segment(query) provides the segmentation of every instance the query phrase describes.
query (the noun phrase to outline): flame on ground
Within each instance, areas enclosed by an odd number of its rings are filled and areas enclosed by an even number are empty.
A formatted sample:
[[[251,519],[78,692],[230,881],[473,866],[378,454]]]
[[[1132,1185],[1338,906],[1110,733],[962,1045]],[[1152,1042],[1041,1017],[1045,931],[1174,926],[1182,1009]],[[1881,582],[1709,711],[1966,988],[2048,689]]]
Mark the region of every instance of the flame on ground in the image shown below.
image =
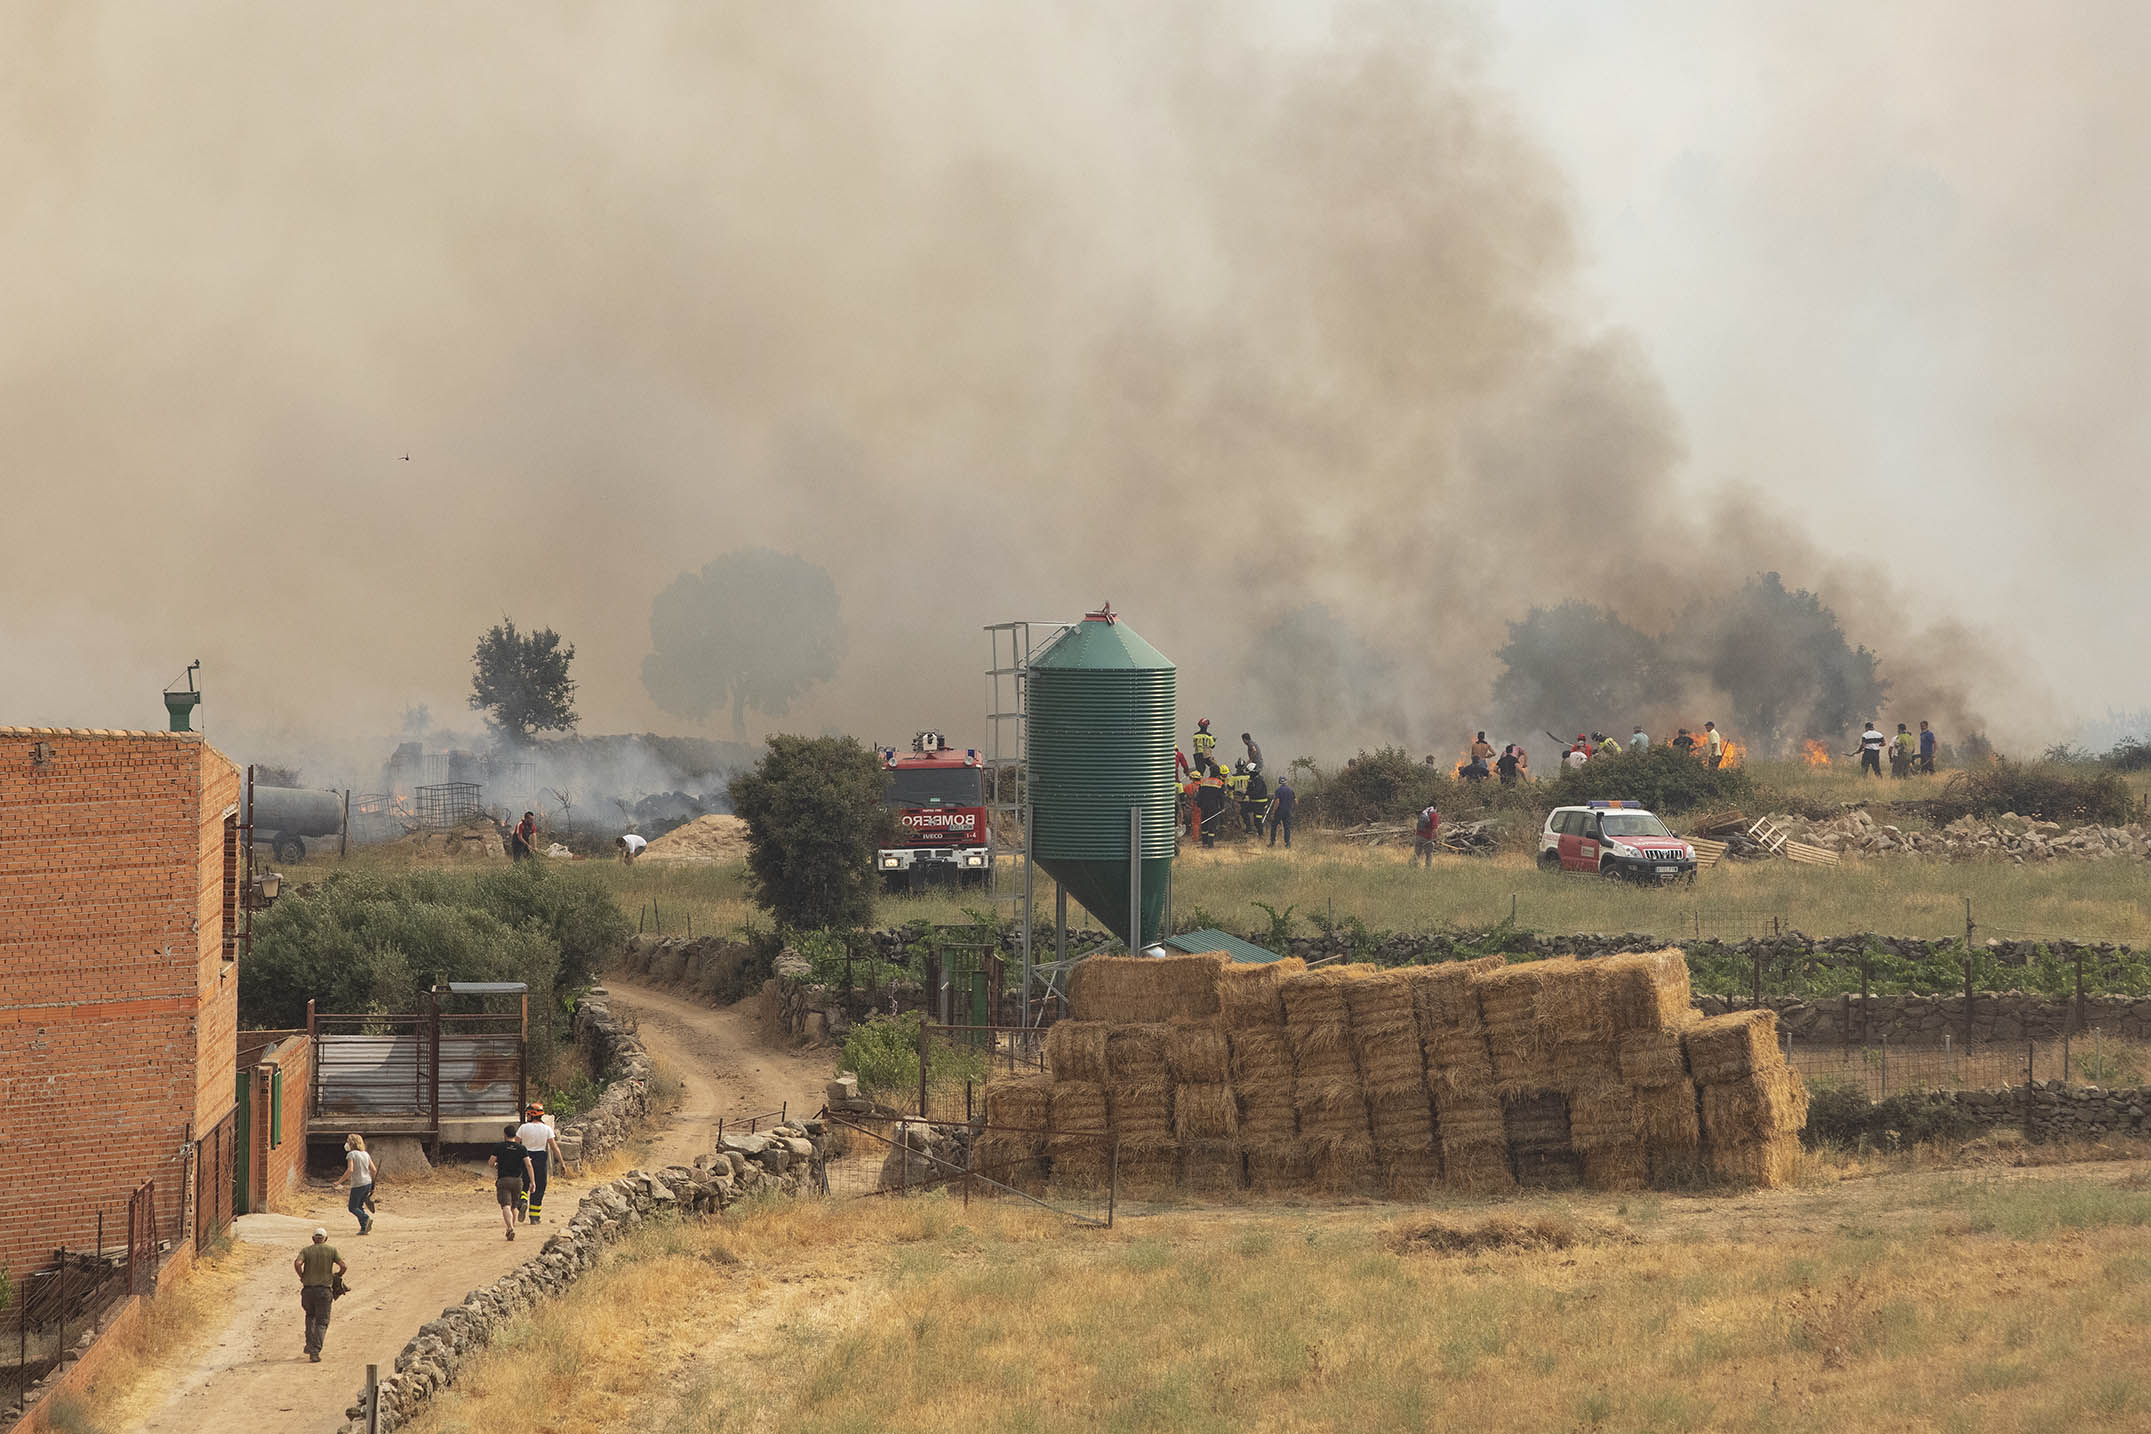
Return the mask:
[[[1805,763],[1810,767],[1826,767],[1830,765],[1830,757],[1824,744],[1814,739],[1807,739],[1803,744],[1803,752]]]
[[[1721,769],[1737,768],[1744,765],[1745,750],[1741,743],[1728,738],[1724,744],[1720,764]]]

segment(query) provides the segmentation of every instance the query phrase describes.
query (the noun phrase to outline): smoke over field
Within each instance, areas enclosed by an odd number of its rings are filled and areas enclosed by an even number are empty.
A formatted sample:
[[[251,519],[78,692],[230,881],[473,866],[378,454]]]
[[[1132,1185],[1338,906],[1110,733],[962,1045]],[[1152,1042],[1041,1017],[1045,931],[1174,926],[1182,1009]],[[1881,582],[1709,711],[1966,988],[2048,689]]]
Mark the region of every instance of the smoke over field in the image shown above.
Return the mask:
[[[385,731],[408,702],[457,705],[474,637],[505,611],[575,642],[585,725],[595,731],[690,725],[730,736],[738,689],[668,680],[651,638],[685,645],[683,578],[747,548],[798,556],[835,584],[793,647],[842,653],[831,676],[787,690],[785,724],[892,742],[920,727],[977,733],[988,620],[1069,616],[1108,598],[1183,668],[1186,702],[1285,751],[1393,738],[1433,743],[1485,713],[1510,622],[1573,598],[1653,635],[1767,570],[1820,593],[1906,703],[1952,731],[2017,712],[1982,710],[2009,672],[1993,643],[1901,604],[1882,575],[1833,561],[1753,494],[1690,481],[1679,427],[1643,353],[1584,312],[1565,183],[1484,78],[1473,12],[1442,5],[1345,5],[1323,24],[1224,3],[1072,7],[649,4],[575,9],[362,5],[109,7],[18,3],[0,21],[0,170],[18,181],[0,258],[23,281],[0,295],[12,515],[39,528],[0,571],[0,672],[23,719],[148,724],[169,673],[202,657],[210,731],[258,736]]]

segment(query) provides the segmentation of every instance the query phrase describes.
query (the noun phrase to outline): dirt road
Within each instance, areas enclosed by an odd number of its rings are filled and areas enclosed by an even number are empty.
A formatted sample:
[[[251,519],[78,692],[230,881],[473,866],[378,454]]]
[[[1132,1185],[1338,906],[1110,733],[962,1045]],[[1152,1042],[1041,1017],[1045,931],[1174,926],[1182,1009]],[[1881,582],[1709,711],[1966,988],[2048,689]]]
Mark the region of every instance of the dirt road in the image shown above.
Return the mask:
[[[368,1361],[389,1367],[405,1340],[440,1310],[539,1252],[549,1226],[523,1227],[514,1243],[502,1237],[488,1170],[469,1165],[444,1170],[406,1187],[384,1178],[380,1212],[371,1235],[361,1239],[337,1195],[316,1188],[299,1197],[300,1214],[243,1215],[234,1225],[247,1269],[236,1285],[225,1322],[180,1364],[152,1370],[120,1404],[117,1426],[157,1434],[282,1434],[333,1429],[360,1386]],[[708,1149],[718,1118],[763,1114],[788,1103],[794,1114],[816,1109],[832,1062],[828,1052],[803,1054],[763,1048],[750,1005],[715,1010],[643,987],[612,984],[614,1005],[636,1015],[646,1050],[683,1084],[681,1104],[635,1158],[636,1165],[680,1163]],[[335,1305],[322,1364],[306,1361],[292,1256],[320,1223],[352,1267],[350,1293]],[[569,1214],[591,1182],[554,1177],[548,1208]]]
[[[644,1047],[658,1064],[682,1082],[681,1101],[670,1124],[652,1143],[645,1162],[654,1165],[679,1162],[705,1150],[720,1118],[732,1121],[787,1109],[795,1118],[812,1114],[819,1107],[835,1063],[832,1052],[783,1050],[763,1044],[752,1001],[715,1009],[653,988],[616,979],[607,982],[614,1008],[634,1015]]]

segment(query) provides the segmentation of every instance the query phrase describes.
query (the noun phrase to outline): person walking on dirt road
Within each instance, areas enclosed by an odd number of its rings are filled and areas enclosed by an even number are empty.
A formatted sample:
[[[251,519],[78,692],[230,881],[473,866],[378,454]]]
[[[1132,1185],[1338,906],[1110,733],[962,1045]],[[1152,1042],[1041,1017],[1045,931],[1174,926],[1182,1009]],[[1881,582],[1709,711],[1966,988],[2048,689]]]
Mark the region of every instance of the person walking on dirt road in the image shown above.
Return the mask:
[[[535,1184],[532,1159],[520,1140],[517,1126],[511,1122],[503,1127],[503,1141],[496,1145],[488,1158],[496,1173],[495,1188],[507,1240],[514,1240],[516,1223],[526,1183]]]
[[[527,1218],[532,1224],[541,1222],[543,1199],[548,1184],[549,1164],[557,1161],[562,1174],[567,1173],[565,1161],[561,1155],[553,1127],[543,1120],[544,1109],[541,1103],[533,1102],[527,1109],[525,1123],[515,1131],[515,1136],[527,1154],[531,1171],[527,1209]]]
[[[332,1188],[350,1187],[348,1209],[359,1221],[359,1235],[369,1235],[372,1219],[368,1207],[372,1199],[376,1177],[376,1167],[372,1156],[366,1152],[363,1136],[351,1132],[345,1141],[346,1161],[345,1169]]]
[[[312,1242],[295,1256],[293,1267],[301,1282],[301,1303],[304,1314],[305,1351],[312,1362],[319,1362],[331,1314],[335,1282],[348,1271],[337,1250],[327,1243],[327,1230],[317,1226],[312,1235]]]

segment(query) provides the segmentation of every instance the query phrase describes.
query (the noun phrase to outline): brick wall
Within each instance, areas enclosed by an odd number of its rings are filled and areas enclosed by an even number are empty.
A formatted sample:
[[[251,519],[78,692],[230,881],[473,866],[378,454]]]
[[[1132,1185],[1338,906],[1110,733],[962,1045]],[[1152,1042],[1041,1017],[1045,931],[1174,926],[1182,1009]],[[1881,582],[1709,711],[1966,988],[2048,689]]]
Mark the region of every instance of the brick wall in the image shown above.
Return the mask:
[[[311,1076],[311,1046],[303,1031],[289,1032],[241,1032],[239,1037],[240,1067],[253,1080],[249,1132],[241,1133],[250,1143],[250,1210],[279,1209],[302,1180],[306,1161],[306,1126]],[[274,1070],[282,1071],[282,1116],[280,1127],[271,1121]],[[272,1136],[280,1131],[281,1140],[272,1145]]]
[[[193,734],[0,728],[0,1262],[18,1270],[44,1263],[57,1243],[79,1244],[80,1213],[99,1208],[123,1212],[129,1192],[147,1177],[157,1180],[160,1232],[170,1239],[182,1235],[188,1146],[233,1105],[237,970],[223,955],[224,818],[239,797],[238,769]]]

